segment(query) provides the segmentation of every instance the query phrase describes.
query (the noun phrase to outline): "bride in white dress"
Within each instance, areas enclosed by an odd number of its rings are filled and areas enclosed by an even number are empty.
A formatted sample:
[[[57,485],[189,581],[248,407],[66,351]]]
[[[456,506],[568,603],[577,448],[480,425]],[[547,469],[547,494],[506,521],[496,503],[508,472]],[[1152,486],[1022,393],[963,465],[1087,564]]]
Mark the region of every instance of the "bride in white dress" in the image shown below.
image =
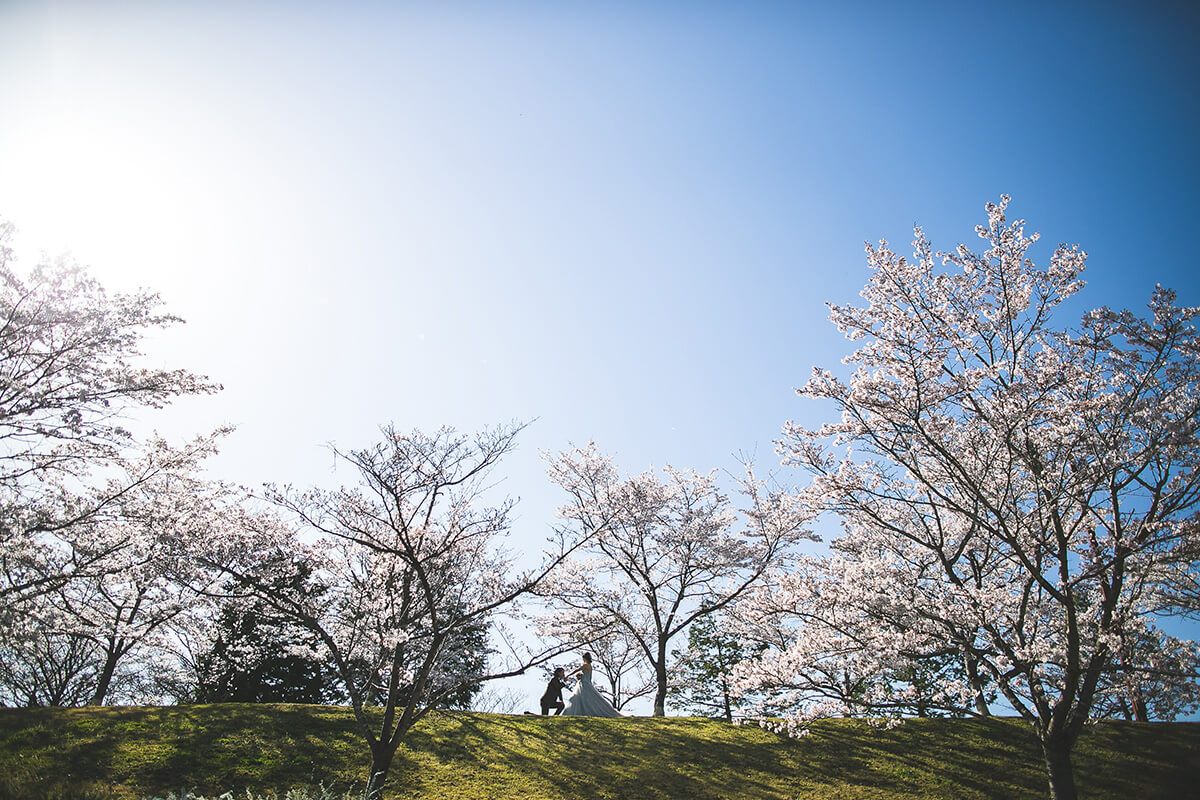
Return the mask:
[[[580,676],[574,693],[561,714],[565,716],[569,715],[601,717],[619,717],[626,716],[612,706],[608,701],[594,686],[592,680],[592,659],[590,653],[583,653],[583,664],[571,674]]]

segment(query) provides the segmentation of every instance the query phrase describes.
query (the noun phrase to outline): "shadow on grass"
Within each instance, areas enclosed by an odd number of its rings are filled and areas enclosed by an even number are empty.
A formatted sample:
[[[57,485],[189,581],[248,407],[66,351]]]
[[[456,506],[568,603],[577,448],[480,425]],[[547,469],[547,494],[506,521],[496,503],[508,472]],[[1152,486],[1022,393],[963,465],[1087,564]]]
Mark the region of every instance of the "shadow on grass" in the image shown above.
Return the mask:
[[[795,796],[799,791],[844,787],[929,796],[1012,797],[1010,789],[979,777],[979,747],[945,749],[937,742],[937,758],[907,759],[920,731],[888,732],[842,723],[816,726],[812,735],[802,740],[787,740],[762,731],[701,720],[659,719],[596,720],[574,719],[469,718],[460,716],[443,728],[418,730],[409,740],[409,753],[428,752],[444,765],[456,764],[458,782],[472,779],[463,773],[464,765],[523,775],[555,796],[588,798],[615,797],[673,798],[770,797]],[[989,755],[1000,763],[1011,756],[1011,743],[996,743]],[[1034,771],[1026,782],[1042,788]],[[1009,725],[1001,729],[1011,737],[1017,735]],[[420,787],[410,781],[405,787],[414,790]],[[944,791],[930,794],[940,784]]]
[[[234,704],[183,707],[113,707],[70,709],[20,709],[2,715],[0,722],[20,713],[17,729],[0,724],[0,744],[21,749],[28,760],[41,766],[21,776],[0,779],[0,797],[53,797],[62,789],[66,798],[83,785],[97,798],[124,798],[193,790],[216,794],[264,785],[286,787],[302,783],[348,786],[353,780],[361,784],[366,767],[347,772],[342,762],[362,760],[365,748],[345,709],[334,707]]]
[[[862,722],[841,720],[813,724],[810,736],[795,741],[755,728],[697,719],[627,719],[548,718],[447,712],[432,715],[411,732],[392,767],[389,795],[456,800],[503,797],[680,799],[737,798],[1043,798],[1048,795],[1040,750],[1027,724],[1015,720],[912,720],[894,730],[874,729]],[[340,792],[363,785],[369,758],[350,709],[310,705],[228,705],[156,708],[0,709],[0,799],[130,800],[193,788],[212,795],[323,784]],[[1200,723],[1154,724],[1103,723],[1087,730],[1075,749],[1074,762],[1081,796],[1108,800],[1186,798],[1200,783]]]
[[[912,720],[894,730],[881,730],[860,722],[834,721],[815,724],[809,737],[793,741],[763,731],[704,720],[662,719],[611,720],[457,715],[413,732],[403,757],[409,762],[395,771],[397,789],[417,792],[478,783],[503,790],[505,775],[519,774],[546,797],[581,798],[790,798],[810,796],[988,798],[1044,798],[1048,793],[1040,748],[1026,723],[1018,720]],[[1200,786],[1200,726],[1177,725],[1168,731],[1106,723],[1088,731],[1076,751],[1077,780],[1083,796],[1118,799],[1178,797],[1179,786]],[[443,773],[439,779],[421,768],[427,755],[438,763]]]
[[[1091,727],[1077,744],[1073,758],[1080,797],[1089,797],[1102,795],[1140,800],[1170,800],[1200,796],[1200,722],[1180,723],[1153,723],[1107,722]],[[1113,758],[1114,753],[1120,754],[1120,758]]]

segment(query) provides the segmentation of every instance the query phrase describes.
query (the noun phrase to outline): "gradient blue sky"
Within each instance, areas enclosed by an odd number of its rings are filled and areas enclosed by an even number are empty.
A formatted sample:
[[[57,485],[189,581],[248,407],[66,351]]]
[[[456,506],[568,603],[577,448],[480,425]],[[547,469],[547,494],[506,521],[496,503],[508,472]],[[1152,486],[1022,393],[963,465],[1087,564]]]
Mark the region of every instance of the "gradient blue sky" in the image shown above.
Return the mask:
[[[1057,242],[1079,243],[1091,254],[1082,304],[1142,308],[1156,282],[1177,288],[1184,303],[1200,304],[1194,237],[1200,213],[1197,91],[1200,16],[1180,3],[1089,2],[1053,3],[470,3],[0,2],[0,215],[14,222],[25,267],[42,251],[70,250],[112,288],[154,287],[189,324],[151,342],[153,360],[206,372],[227,387],[219,397],[186,401],[148,422],[178,438],[228,421],[240,426],[213,467],[217,475],[245,483],[330,483],[328,441],[351,447],[371,442],[378,425],[475,427],[512,419],[535,419],[503,471],[506,491],[520,496],[518,541],[538,544],[560,499],[544,478],[538,451],[594,440],[632,471],[655,465],[734,468],[737,450],[774,462],[771,443],[789,417],[817,422],[823,414],[792,395],[814,364],[834,366],[850,348],[827,321],[824,303],[853,301],[867,278],[862,242],[883,237],[906,249],[917,221],[943,250],[972,237],[986,202],[1011,193],[1011,212],[1045,235],[1034,256],[1046,259]]]

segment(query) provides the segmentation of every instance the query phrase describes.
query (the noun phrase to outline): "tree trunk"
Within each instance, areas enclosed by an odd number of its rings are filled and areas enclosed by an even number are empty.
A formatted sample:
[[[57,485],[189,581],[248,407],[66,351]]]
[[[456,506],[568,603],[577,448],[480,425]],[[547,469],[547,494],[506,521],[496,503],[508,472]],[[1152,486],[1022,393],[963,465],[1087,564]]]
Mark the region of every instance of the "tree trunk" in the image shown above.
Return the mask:
[[[1049,783],[1050,793],[1052,800],[1077,800],[1076,790],[1070,756],[1070,747],[1065,738],[1060,735],[1040,739]]]
[[[990,711],[983,688],[977,660],[967,652],[963,657],[969,684],[972,690],[976,712],[979,716],[990,717]]]
[[[109,689],[120,655],[119,648],[111,647],[106,650],[106,657],[104,666],[99,675],[95,689],[88,705],[98,706],[102,705]]]
[[[383,741],[381,741],[372,746],[372,762],[364,800],[383,800],[383,790],[394,754]]]
[[[1138,722],[1149,722],[1148,708],[1145,700],[1140,691],[1134,694],[1131,704],[1132,708],[1132,720]]]
[[[660,647],[659,658],[655,665],[657,682],[657,686],[654,699],[653,716],[657,717],[661,717],[665,716],[665,701],[667,694],[668,683],[667,676],[665,647]]]

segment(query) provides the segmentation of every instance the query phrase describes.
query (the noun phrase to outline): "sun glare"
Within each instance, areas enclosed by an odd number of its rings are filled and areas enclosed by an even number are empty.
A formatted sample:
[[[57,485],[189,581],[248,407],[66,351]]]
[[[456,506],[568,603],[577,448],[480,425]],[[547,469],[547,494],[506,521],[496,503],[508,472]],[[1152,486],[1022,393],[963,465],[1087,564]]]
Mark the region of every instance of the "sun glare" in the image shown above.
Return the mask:
[[[120,117],[120,111],[90,108],[86,103],[69,112],[61,105],[38,120],[28,120],[12,145],[22,158],[9,162],[6,174],[0,175],[2,211],[18,228],[18,246],[34,252],[22,256],[23,261],[43,251],[53,256],[69,250],[80,261],[90,264],[98,276],[120,288],[162,282],[155,265],[164,251],[178,246],[194,223],[196,175],[188,173],[189,165],[175,156],[179,144],[156,134],[153,126]]]

